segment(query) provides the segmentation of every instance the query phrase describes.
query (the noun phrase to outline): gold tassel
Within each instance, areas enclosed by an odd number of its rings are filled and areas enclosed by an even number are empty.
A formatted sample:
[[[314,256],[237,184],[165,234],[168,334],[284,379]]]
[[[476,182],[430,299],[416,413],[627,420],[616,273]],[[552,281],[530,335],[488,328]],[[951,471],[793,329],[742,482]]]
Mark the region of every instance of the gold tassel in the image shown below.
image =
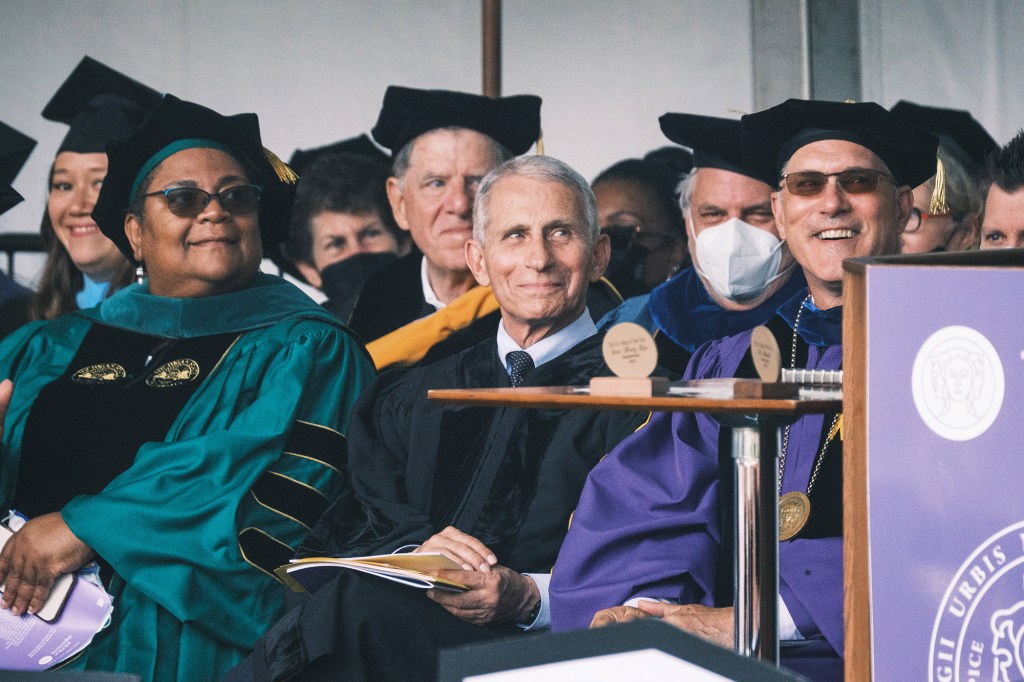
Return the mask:
[[[263,151],[266,158],[273,168],[279,180],[284,183],[289,184],[296,184],[299,178],[295,171],[270,150],[264,147]]]
[[[543,134],[542,130],[541,130],[537,139],[536,144],[536,149],[535,151],[536,155],[544,155],[544,149]]]
[[[829,441],[831,440],[838,434],[840,441],[843,441],[843,415],[844,414],[840,413],[828,436],[826,440]]]
[[[948,214],[949,210],[946,200],[945,175],[945,171],[942,159],[937,157],[937,168],[934,183],[934,188],[930,203],[929,212],[938,215]]]

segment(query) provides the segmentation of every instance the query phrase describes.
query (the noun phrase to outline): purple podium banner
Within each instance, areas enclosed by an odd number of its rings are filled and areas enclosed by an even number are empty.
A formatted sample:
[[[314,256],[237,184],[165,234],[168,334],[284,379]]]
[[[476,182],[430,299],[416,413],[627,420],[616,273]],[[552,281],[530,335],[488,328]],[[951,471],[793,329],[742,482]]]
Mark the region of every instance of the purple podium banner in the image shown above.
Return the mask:
[[[1024,269],[953,267],[874,267],[867,270],[867,425],[872,654],[873,680],[948,682],[1024,680]]]

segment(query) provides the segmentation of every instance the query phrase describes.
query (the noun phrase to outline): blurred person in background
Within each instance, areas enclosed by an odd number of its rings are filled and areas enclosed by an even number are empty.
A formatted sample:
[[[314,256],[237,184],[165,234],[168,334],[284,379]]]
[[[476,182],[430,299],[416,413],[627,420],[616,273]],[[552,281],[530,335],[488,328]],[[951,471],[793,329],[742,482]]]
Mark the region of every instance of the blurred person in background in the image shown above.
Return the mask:
[[[985,203],[985,211],[982,225],[980,248],[984,249],[1001,248],[1024,248],[1024,130],[1022,130],[1005,146],[994,151],[987,159],[987,173],[990,184]]]
[[[325,306],[344,321],[348,321],[362,285],[370,274],[410,252],[410,238],[395,223],[385,190],[390,167],[385,160],[360,153],[344,152],[325,154],[309,161],[300,176],[285,252],[305,281],[327,294]]]
[[[914,189],[914,209],[901,237],[902,252],[907,254],[937,251],[962,251],[978,247],[983,202],[981,178],[986,157],[997,148],[996,142],[967,111],[948,109],[921,105],[901,100],[890,110],[893,114],[939,137],[938,157],[943,169],[940,195],[944,196],[945,206],[931,202],[940,178],[936,176]]]
[[[401,229],[408,232],[416,248],[406,256],[368,277],[350,318],[352,327],[368,344],[416,320],[449,306],[476,286],[465,257],[465,244],[471,237],[473,200],[480,181],[488,172],[513,156],[525,153],[539,137],[541,98],[527,94],[494,99],[469,93],[438,90],[422,90],[392,85],[386,90],[379,117],[372,131],[375,142],[392,151],[393,165],[386,186],[395,221]],[[475,306],[464,316],[460,310],[458,325],[466,326],[478,317],[496,309],[496,303],[487,309]]]
[[[69,129],[60,146],[50,171],[47,205],[40,228],[47,256],[29,312],[31,318],[49,320],[71,311],[91,307],[132,281],[134,267],[111,240],[102,233],[91,216],[107,170],[106,143],[130,134],[160,101],[159,93],[89,57],[85,56],[43,110],[43,118],[68,124]]]
[[[611,260],[605,275],[624,298],[646,293],[669,278],[689,262],[683,218],[676,199],[675,188],[681,177],[662,165],[642,159],[627,159],[616,163],[599,174],[591,184],[597,200],[601,231],[609,236],[612,246]]]
[[[696,348],[705,342],[742,331],[770,318],[778,307],[806,284],[780,237],[771,211],[770,186],[742,162],[740,121],[682,113],[666,113],[659,120],[663,133],[673,142],[693,149],[693,168],[679,183],[679,203],[686,223],[691,264],[647,295],[630,298],[598,323],[600,330],[626,320],[640,324],[654,335],[661,365],[681,376]]]

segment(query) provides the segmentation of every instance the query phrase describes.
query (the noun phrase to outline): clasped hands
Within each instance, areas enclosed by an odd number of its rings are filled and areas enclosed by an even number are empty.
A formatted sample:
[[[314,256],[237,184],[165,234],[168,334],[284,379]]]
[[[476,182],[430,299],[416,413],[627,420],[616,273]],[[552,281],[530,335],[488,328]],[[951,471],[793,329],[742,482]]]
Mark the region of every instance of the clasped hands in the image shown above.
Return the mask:
[[[499,564],[496,555],[476,538],[450,526],[430,538],[414,551],[440,553],[462,565],[464,570],[447,569],[436,571],[437,577],[467,585],[470,589],[464,593],[430,588],[426,596],[458,618],[476,625],[483,625],[513,622],[524,622],[540,599],[540,592],[533,580],[528,577]]]
[[[637,607],[623,605],[605,609],[596,613],[589,627],[594,628],[648,618],[657,618],[720,646],[731,649],[734,644],[734,611],[732,607],[716,608],[695,604],[674,604],[642,599],[637,602]]]
[[[92,560],[94,552],[73,534],[58,511],[30,520],[8,540],[0,554],[0,582],[4,587],[0,608],[9,609],[16,616],[26,613],[34,614],[41,608],[57,577],[64,573],[74,571]],[[3,435],[4,422],[14,386],[9,379],[0,384],[0,440]]]

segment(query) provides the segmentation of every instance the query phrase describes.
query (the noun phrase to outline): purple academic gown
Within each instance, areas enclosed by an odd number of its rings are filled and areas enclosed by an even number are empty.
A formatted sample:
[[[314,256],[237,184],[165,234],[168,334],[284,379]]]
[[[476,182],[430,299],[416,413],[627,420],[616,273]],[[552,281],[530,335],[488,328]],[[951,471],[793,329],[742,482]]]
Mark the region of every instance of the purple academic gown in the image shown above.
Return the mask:
[[[655,413],[647,424],[613,450],[590,474],[554,568],[550,590],[553,627],[557,632],[587,627],[596,611],[642,596],[712,606],[716,604],[716,581],[721,564],[720,543],[731,541],[720,533],[719,424],[707,414]],[[782,647],[782,664],[818,680],[842,679],[842,655],[844,643],[842,537],[800,538],[780,543],[779,560],[780,591],[799,630],[809,641],[797,647]],[[842,361],[840,308],[822,311],[806,306],[800,319],[800,332],[807,355],[807,369],[839,369]],[[808,415],[796,421],[791,428],[782,492],[806,489],[819,447],[825,415]],[[734,376],[751,343],[749,331],[703,345],[692,358],[683,379]],[[792,329],[795,313],[806,295],[806,290],[779,308],[778,316]],[[787,367],[791,342],[779,343]]]

